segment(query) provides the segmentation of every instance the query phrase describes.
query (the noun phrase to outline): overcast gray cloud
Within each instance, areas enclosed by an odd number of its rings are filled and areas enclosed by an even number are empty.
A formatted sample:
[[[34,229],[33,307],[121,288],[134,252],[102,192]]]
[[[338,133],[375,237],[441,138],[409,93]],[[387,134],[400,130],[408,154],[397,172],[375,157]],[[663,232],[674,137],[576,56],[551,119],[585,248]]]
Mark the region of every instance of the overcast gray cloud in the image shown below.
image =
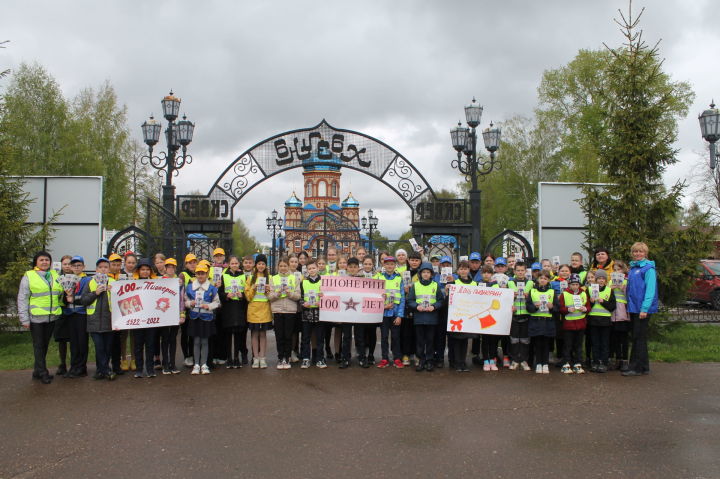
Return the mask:
[[[125,105],[134,134],[141,138],[139,126],[150,113],[160,114],[159,101],[171,87],[183,100],[182,110],[197,124],[195,139],[190,149],[195,161],[183,170],[176,182],[180,193],[195,189],[207,192],[226,166],[258,141],[286,130],[313,126],[324,118],[334,126],[363,132],[387,142],[410,160],[435,188],[453,187],[460,177],[448,167],[454,154],[449,143],[449,128],[463,116],[462,108],[474,95],[485,107],[483,124],[531,113],[536,104],[536,90],[543,71],[568,63],[580,48],[601,48],[604,41],[613,47],[622,41],[613,20],[626,1],[564,1],[547,2],[512,1],[496,2],[474,1],[282,1],[260,2],[200,1],[106,2],[84,1],[6,2],[0,10],[0,39],[12,40],[7,49],[0,51],[0,66],[14,68],[22,62],[37,62],[46,67],[69,97],[83,88],[110,80]],[[680,164],[670,168],[665,178],[668,183],[684,178],[704,147],[695,118],[713,96],[720,95],[715,58],[720,35],[713,20],[717,5],[709,1],[647,1],[642,25],[649,44],[661,39],[661,53],[666,59],[665,67],[675,80],[690,80],[698,96],[689,116],[680,123]],[[352,189],[363,208],[375,208],[383,232],[393,237],[408,228],[409,211],[402,201],[385,186],[357,172],[344,172],[343,195]],[[294,188],[301,192],[301,170],[296,169],[260,184],[239,203],[237,210],[260,240],[268,241],[263,219],[273,207],[279,209]]]

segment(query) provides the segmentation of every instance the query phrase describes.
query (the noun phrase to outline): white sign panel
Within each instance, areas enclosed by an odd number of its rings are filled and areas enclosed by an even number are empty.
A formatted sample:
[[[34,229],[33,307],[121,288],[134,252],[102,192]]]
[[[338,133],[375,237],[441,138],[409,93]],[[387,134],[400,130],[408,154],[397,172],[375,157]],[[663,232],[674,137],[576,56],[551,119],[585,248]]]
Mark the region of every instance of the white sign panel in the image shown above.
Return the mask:
[[[512,317],[512,309],[514,298],[514,291],[510,289],[465,285],[449,285],[445,287],[448,295],[448,320],[447,331],[451,332],[499,335],[509,335]]]
[[[336,276],[322,276],[320,306],[320,321],[350,323],[381,323],[384,311],[385,284],[383,280],[360,277]]]
[[[179,324],[180,310],[180,286],[176,278],[160,279],[119,281],[111,284],[111,292],[112,324],[113,330],[134,329],[153,327],[173,326]]]

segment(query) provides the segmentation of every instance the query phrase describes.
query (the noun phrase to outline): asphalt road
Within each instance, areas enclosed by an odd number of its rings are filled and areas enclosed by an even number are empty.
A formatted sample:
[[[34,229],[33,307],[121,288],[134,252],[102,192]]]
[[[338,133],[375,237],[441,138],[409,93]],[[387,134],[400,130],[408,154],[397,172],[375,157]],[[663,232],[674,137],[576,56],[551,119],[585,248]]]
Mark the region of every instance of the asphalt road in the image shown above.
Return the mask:
[[[461,374],[446,369],[420,373],[410,369],[363,370],[358,367],[278,371],[273,360],[268,370],[218,370],[207,376],[180,375],[138,380],[125,375],[114,382],[59,378],[49,387],[30,380],[30,371],[0,371],[0,478],[71,477],[274,477],[312,478],[331,477],[594,477],[703,478],[720,477],[720,364],[653,364],[653,374],[638,378],[623,378],[617,373],[565,377],[554,369],[550,375],[509,371]]]

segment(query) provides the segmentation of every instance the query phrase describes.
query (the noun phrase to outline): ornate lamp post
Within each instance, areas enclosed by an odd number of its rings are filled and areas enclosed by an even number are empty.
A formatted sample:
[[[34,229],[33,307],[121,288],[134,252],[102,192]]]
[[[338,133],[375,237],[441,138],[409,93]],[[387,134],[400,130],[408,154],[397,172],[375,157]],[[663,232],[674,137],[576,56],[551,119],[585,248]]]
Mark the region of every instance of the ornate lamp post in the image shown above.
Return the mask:
[[[284,222],[282,218],[278,218],[278,212],[275,210],[273,210],[270,217],[267,217],[266,220],[267,229],[272,232],[272,239],[271,256],[270,265],[271,271],[273,271],[276,263],[276,240],[278,237],[278,231],[282,231],[283,225]]]
[[[485,160],[479,156],[477,149],[477,136],[476,129],[479,125],[483,109],[473,97],[472,103],[465,107],[465,112],[467,127],[463,127],[460,122],[450,131],[453,148],[457,151],[457,159],[451,161],[451,166],[459,170],[471,184],[470,196],[472,229],[471,244],[471,251],[480,251],[480,201],[481,193],[478,187],[478,176],[483,177],[492,172],[495,167],[500,168],[499,162],[495,161],[495,153],[499,148],[501,133],[500,128],[496,127],[491,123],[489,128],[485,129],[482,133],[486,150],[490,153],[489,159]]]
[[[715,169],[717,156],[715,143],[720,139],[720,110],[716,109],[713,101],[710,105],[710,109],[704,111],[698,116],[702,137],[709,143],[710,159],[710,168],[714,171]]]
[[[377,226],[379,221],[377,217],[373,216],[373,210],[369,208],[367,217],[363,216],[361,219],[361,222],[363,231],[368,231],[369,243],[369,253],[371,257],[373,253],[373,232],[377,230]]]
[[[148,147],[148,154],[141,158],[142,164],[149,164],[158,171],[158,175],[165,178],[162,196],[162,207],[170,213],[175,214],[174,202],[175,196],[175,187],[172,183],[173,176],[177,176],[184,165],[192,162],[192,157],[187,154],[187,146],[192,142],[195,125],[184,116],[182,120],[175,122],[178,116],[181,100],[170,91],[169,95],[165,96],[161,102],[163,114],[168,123],[165,133],[167,152],[163,151],[158,155],[153,155],[154,146],[158,143],[162,126],[160,122],[156,121],[152,115],[141,125],[144,141]],[[171,230],[170,217],[165,214],[165,234],[162,247],[165,254],[174,253],[171,239],[168,235]],[[182,148],[181,155],[177,152]]]

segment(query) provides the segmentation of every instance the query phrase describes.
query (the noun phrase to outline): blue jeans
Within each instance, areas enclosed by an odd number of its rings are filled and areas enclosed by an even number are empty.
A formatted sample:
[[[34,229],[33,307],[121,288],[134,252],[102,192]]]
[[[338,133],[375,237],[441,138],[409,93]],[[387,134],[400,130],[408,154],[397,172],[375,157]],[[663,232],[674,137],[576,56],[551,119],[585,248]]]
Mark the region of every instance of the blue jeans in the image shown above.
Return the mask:
[[[391,346],[393,359],[401,359],[400,340],[400,327],[393,324],[395,318],[393,315],[388,317],[383,317],[383,321],[381,325],[381,345],[382,359],[389,360],[389,350],[390,348],[389,339],[391,339]]]
[[[111,358],[113,342],[114,342],[114,333],[111,331],[108,332],[96,333],[90,333],[95,346],[96,356],[96,372],[105,375],[109,375],[111,371],[109,363]]]

